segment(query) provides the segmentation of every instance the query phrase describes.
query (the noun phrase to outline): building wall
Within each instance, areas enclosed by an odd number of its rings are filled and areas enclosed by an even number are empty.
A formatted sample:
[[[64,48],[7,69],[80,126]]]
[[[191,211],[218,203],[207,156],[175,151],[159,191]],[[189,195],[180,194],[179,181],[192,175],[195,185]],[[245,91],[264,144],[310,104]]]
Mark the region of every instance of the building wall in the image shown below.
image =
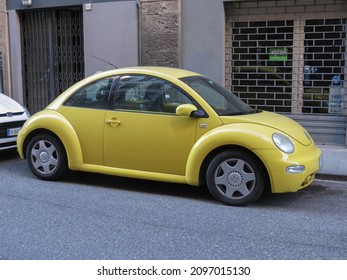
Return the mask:
[[[139,47],[138,36],[138,10],[136,1],[127,1],[125,2],[113,2],[92,4],[91,9],[84,7],[83,20],[84,18],[84,43],[85,65],[85,75],[88,76],[98,71],[108,70],[117,67],[136,66],[139,62],[138,51]]]
[[[12,82],[14,97],[21,102],[25,102],[23,95],[22,66],[22,55],[20,29],[21,29],[19,13],[33,9],[47,9],[83,5],[84,34],[85,76],[90,75],[98,71],[106,70],[114,68],[112,65],[119,67],[139,65],[157,65],[177,67],[181,67],[181,36],[180,31],[181,23],[181,0],[96,0],[92,1],[86,0],[54,0],[50,1],[34,0],[30,7],[23,6],[20,0],[6,1],[9,17],[11,56],[11,64]]]
[[[137,0],[121,0],[107,1],[97,0],[93,1],[85,0],[75,0],[69,1],[65,0],[43,1],[39,0],[33,1],[33,5],[29,7],[24,7],[19,0],[8,1],[10,49],[11,49],[10,57],[12,84],[12,90],[14,98],[24,104],[25,103],[23,89],[22,62],[21,32],[20,13],[26,11],[44,9],[52,9],[71,6],[83,6],[84,32],[84,51],[85,77],[99,71],[115,68],[110,64],[120,67],[138,65],[139,61],[138,12]]]
[[[183,0],[181,12],[182,14],[182,67],[194,71],[201,73],[222,84],[224,84],[225,78],[225,24],[225,20],[223,0]]]
[[[321,1],[307,0],[298,2],[294,0],[288,1],[271,1],[251,1],[246,3],[241,1],[230,2],[226,2],[226,73],[227,87],[231,88],[232,78],[232,65],[235,60],[241,55],[231,53],[237,40],[242,40],[237,37],[248,36],[247,42],[240,42],[247,46],[239,47],[238,51],[247,52],[247,57],[251,57],[254,49],[251,43],[257,43],[259,56],[256,66],[263,66],[269,62],[269,58],[262,56],[262,51],[269,51],[270,48],[277,47],[286,47],[291,56],[288,60],[290,65],[284,66],[284,62],[272,62],[272,68],[284,68],[293,69],[293,85],[294,94],[304,94],[298,91],[305,86],[300,78],[303,74],[304,67],[309,56],[308,51],[313,48],[318,40],[325,41],[331,41],[331,45],[335,44],[343,33],[329,34],[342,27],[339,20],[340,26],[331,24],[328,19],[345,19],[347,16],[346,12],[343,12],[346,7],[342,0],[329,0]],[[316,79],[323,79],[329,75],[319,75],[319,69],[324,67],[326,62],[330,67],[328,73],[334,73],[332,70],[340,65],[330,65],[337,53],[333,55],[333,51],[327,51],[324,58],[323,43],[319,42],[316,52],[322,52],[315,54],[322,62],[316,64],[318,73]],[[307,19],[313,22],[323,21],[320,25],[314,26],[313,23],[305,23]],[[308,34],[311,25],[312,32],[319,33],[315,38],[312,34]],[[266,37],[273,42],[267,42],[263,39],[255,39],[256,36],[260,38]],[[249,67],[253,61],[244,61]],[[232,33],[233,23],[235,26],[235,34]],[[301,113],[301,110],[294,110],[293,113]],[[249,29],[241,25],[250,24]],[[339,52],[344,48],[338,47]],[[242,32],[242,34],[236,34],[236,32]],[[343,41],[340,45],[344,46]],[[311,39],[304,39],[307,37]]]
[[[315,18],[321,18],[323,13],[325,17],[347,18],[347,2],[344,0],[277,0],[256,1],[244,0],[184,0],[181,11],[182,17],[182,67],[188,69],[205,74],[220,83],[225,84],[229,89],[232,85],[231,83],[232,63],[230,22],[234,20],[256,21],[261,19],[266,21],[270,18],[280,20],[291,18],[295,17],[299,19],[304,16],[309,16]],[[314,115],[309,114],[301,115],[299,110],[295,109],[292,117],[297,116],[302,116],[301,123],[311,131],[315,131],[315,137],[322,139],[322,143],[331,142],[335,143],[335,139],[328,139],[325,137],[334,138],[338,134],[339,144],[347,144],[346,130],[346,116],[334,117],[336,116],[325,116],[321,119]],[[302,68],[298,65],[294,74],[298,77],[297,82],[301,79],[299,76],[304,74],[300,72]],[[300,96],[300,85],[296,84],[296,89],[298,92],[295,96]],[[347,78],[345,73],[344,78],[344,88],[347,88]],[[347,108],[346,95],[344,106]],[[297,109],[301,105],[297,103]],[[300,100],[293,100],[300,103]]]
[[[230,88],[246,102],[254,108],[289,114],[291,118],[301,122],[312,135],[317,143],[328,145],[347,145],[346,131],[347,99],[346,91],[347,85],[346,40],[347,2],[343,0],[293,0],[281,1],[231,1],[225,3],[225,9],[226,29],[225,33],[226,43],[226,86]],[[271,50],[280,50],[286,53],[283,59],[277,59],[270,55]],[[333,77],[339,77],[343,81],[342,85],[332,86]]]
[[[9,64],[9,60],[8,33],[8,25],[7,23],[8,19],[6,9],[6,0],[0,0],[0,52],[2,56],[2,70],[3,80],[3,84],[1,85],[5,94],[12,96],[10,89]]]

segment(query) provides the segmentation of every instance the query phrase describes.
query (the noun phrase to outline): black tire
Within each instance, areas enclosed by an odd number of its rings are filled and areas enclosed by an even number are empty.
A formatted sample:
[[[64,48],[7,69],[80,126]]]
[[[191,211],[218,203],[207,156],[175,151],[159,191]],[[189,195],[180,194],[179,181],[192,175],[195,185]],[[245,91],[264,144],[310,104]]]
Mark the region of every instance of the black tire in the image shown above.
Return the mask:
[[[207,186],[212,196],[216,199],[228,205],[235,206],[241,206],[255,202],[263,192],[266,181],[265,172],[263,167],[255,157],[249,153],[238,150],[229,150],[221,153],[211,160],[206,173],[206,180]]]
[[[41,134],[37,135],[31,139],[27,147],[26,154],[27,162],[32,173],[39,178],[45,180],[56,180],[62,177],[68,171],[66,153],[63,145],[59,139],[52,135],[48,134]]]

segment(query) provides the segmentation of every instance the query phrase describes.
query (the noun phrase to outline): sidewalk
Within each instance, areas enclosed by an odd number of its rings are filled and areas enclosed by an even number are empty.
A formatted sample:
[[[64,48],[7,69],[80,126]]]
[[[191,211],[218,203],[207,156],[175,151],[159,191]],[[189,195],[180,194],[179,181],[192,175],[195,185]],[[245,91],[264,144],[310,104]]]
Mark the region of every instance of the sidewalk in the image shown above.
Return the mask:
[[[346,176],[346,181],[347,179],[347,147],[331,146],[320,145],[318,146],[322,149],[323,155],[323,164],[322,168],[318,171],[318,174],[324,177],[329,176]]]

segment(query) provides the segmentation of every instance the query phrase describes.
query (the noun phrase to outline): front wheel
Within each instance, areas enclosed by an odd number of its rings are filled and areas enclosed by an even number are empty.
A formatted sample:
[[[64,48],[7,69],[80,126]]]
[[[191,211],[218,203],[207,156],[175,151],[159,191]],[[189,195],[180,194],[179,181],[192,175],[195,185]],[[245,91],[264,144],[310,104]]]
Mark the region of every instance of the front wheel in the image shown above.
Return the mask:
[[[64,147],[60,141],[55,137],[49,134],[36,135],[36,136],[32,138],[28,145],[26,152],[27,161],[30,169],[34,175],[41,179],[46,180],[55,180],[60,178],[66,173],[67,169],[67,159]]]
[[[264,169],[263,167],[255,157],[248,153],[237,150],[229,150],[221,153],[212,159],[207,169],[206,180],[209,191],[214,198],[226,204],[234,206],[239,206],[255,202],[263,192],[266,179]]]

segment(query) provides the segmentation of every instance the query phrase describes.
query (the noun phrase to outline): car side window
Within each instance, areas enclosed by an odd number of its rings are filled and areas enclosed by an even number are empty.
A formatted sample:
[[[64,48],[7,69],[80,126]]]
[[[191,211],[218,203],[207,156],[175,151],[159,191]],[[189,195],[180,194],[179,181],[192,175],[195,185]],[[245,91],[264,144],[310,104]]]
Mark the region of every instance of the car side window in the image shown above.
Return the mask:
[[[113,109],[118,110],[127,110],[151,112],[159,112],[175,114],[176,108],[181,104],[193,104],[192,100],[186,95],[184,91],[170,82],[159,78],[143,75],[127,75],[121,77],[119,80],[118,88],[116,92]]]
[[[105,109],[107,108],[110,89],[114,79],[114,77],[107,77],[91,83],[85,86],[79,90],[74,93],[64,104],[66,106],[79,107],[95,109]]]

